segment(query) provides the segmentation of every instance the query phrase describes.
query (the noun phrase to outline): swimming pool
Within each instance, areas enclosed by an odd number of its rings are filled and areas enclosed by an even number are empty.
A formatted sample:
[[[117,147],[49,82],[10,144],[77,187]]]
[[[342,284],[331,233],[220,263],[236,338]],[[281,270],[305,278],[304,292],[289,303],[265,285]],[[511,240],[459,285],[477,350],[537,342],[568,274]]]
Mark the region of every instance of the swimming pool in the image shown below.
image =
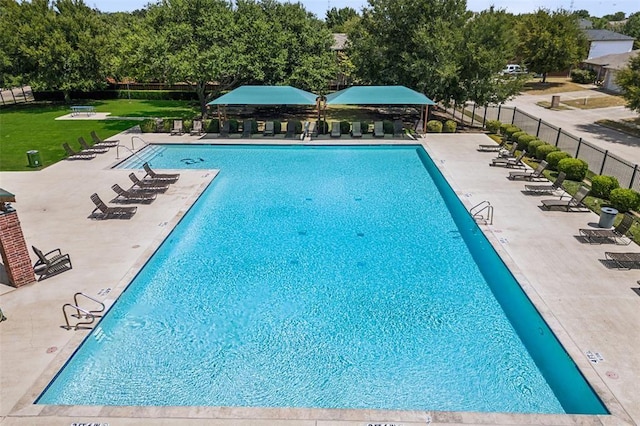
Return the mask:
[[[541,319],[421,147],[312,147],[156,146],[149,155],[154,168],[221,168],[218,176],[39,399],[40,404],[107,405],[185,405],[356,408],[542,413],[607,413]]]

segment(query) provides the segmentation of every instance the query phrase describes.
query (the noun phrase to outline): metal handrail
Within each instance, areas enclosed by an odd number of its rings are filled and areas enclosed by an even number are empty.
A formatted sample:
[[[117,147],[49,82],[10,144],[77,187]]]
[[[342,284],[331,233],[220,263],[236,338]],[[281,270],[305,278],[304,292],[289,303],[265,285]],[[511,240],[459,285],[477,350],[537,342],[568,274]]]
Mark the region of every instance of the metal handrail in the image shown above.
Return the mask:
[[[130,152],[133,156],[137,157],[139,160],[144,161],[136,152],[125,146],[120,144],[119,144],[117,145],[116,146],[116,159],[120,159],[119,154],[119,148],[123,148]]]
[[[95,317],[102,317],[102,312],[104,312],[105,308],[105,304],[96,299],[81,292],[78,292],[74,294],[74,302],[76,306],[79,306],[78,300],[78,296],[82,296],[99,305],[99,309],[97,310],[89,310],[88,312],[94,316]],[[79,318],[81,317],[79,311],[78,314],[72,316],[75,316]]]
[[[475,220],[479,219],[491,225],[493,224],[493,217],[494,209],[488,200],[484,200],[471,208],[469,211],[473,218]],[[486,210],[487,212],[487,217],[486,219],[482,213]]]
[[[138,139],[143,142],[144,146],[150,145],[141,137],[136,135],[135,135],[131,137],[131,149],[134,150],[135,150],[134,143],[134,139]]]
[[[92,327],[87,327],[95,322],[95,318],[94,314],[79,307],[69,303],[65,303],[62,308],[63,314],[65,318],[66,325],[62,325],[61,328],[68,330],[72,329],[77,330],[81,328],[84,329],[89,329]],[[78,321],[74,326],[70,325],[69,320],[69,316],[66,309],[67,307],[71,307],[72,309],[76,310],[77,314],[72,314],[70,315],[82,319],[83,317],[86,319],[90,319],[90,321]]]

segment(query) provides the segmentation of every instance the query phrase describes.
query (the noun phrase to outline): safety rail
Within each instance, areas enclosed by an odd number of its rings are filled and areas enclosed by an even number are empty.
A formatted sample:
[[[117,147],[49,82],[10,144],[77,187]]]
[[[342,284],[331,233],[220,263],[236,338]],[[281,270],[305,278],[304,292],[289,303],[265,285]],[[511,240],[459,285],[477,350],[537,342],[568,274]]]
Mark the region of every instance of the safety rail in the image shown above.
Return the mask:
[[[489,201],[485,200],[472,207],[469,211],[472,216],[474,220],[478,221],[479,220],[484,221],[485,224],[493,225],[493,218],[494,210],[492,206]],[[487,216],[485,219],[483,212],[486,211]]]
[[[94,323],[96,318],[101,317],[106,305],[98,300],[81,292],[74,293],[74,304],[67,303],[62,306],[62,309],[66,325],[62,325],[61,327],[67,330],[90,329],[90,325]],[[78,296],[81,296],[97,304],[98,308],[93,310],[79,307]],[[79,321],[72,325],[70,324],[69,317],[77,318]],[[68,307],[72,309],[69,313]]]
[[[139,160],[144,162],[143,158],[142,158],[133,150],[123,145],[120,144],[116,145],[116,159],[120,159],[119,154],[119,148],[123,148],[129,152],[134,156],[139,159]]]
[[[134,150],[135,150],[134,143],[134,139],[138,139],[143,142],[144,146],[150,145],[141,137],[136,135],[135,135],[131,137],[131,149]]]

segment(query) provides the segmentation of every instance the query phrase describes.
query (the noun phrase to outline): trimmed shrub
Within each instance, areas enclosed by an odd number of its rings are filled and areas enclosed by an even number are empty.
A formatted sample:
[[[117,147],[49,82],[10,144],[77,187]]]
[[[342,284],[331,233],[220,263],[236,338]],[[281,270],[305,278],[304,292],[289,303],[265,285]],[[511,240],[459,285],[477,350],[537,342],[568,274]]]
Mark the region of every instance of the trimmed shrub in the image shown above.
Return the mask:
[[[273,120],[274,126],[274,134],[277,134],[282,133],[282,123],[278,120]]]
[[[517,141],[519,137],[527,134],[527,133],[523,131],[519,131],[512,134],[511,136],[513,139],[513,140]]]
[[[536,159],[541,160],[539,161],[546,160],[547,155],[550,153],[558,150],[558,148],[552,145],[545,143],[542,144],[537,146],[536,150],[535,151],[535,155]]]
[[[457,123],[453,120],[446,120],[443,125],[443,132],[446,133],[455,133],[457,128]]]
[[[567,179],[581,182],[585,177],[588,170],[588,164],[584,161],[580,159],[566,158],[559,161],[557,168],[558,172],[565,172]]]
[[[517,149],[521,151],[523,150],[527,150],[530,142],[537,139],[535,136],[527,134],[520,136],[517,141],[518,145]]]
[[[294,120],[295,124],[295,132],[296,134],[300,134],[302,133],[303,125],[301,121],[299,120]]]
[[[361,121],[361,131],[363,135],[369,133],[369,128],[371,124],[371,122],[365,121]]]
[[[165,133],[170,133],[172,128],[173,128],[173,119],[164,119],[162,125],[162,132]]]
[[[384,134],[393,134],[394,132],[394,125],[392,121],[388,120],[384,120],[383,123],[383,130]]]
[[[609,199],[612,206],[622,213],[627,212],[631,210],[636,210],[640,205],[640,194],[632,189],[616,188],[611,191]]]
[[[235,119],[229,119],[229,133],[238,133],[239,129],[238,121]]]
[[[504,133],[506,136],[508,140],[515,141],[512,136],[514,133],[522,131],[519,127],[511,125],[512,126],[510,126],[506,128]]]
[[[495,133],[495,134],[499,133],[500,129],[502,123],[500,121],[496,120],[487,120],[485,124],[486,129],[491,133]]]
[[[502,123],[500,126],[500,134],[502,135],[506,135],[506,130],[507,128],[512,126],[512,124],[508,123]]]
[[[350,122],[346,121],[341,121],[340,124],[340,130],[341,134],[349,134],[350,132],[351,126]]]
[[[192,125],[193,121],[191,120],[183,120],[183,132],[186,133],[190,133],[192,129],[193,123]]]
[[[570,74],[571,81],[576,83],[583,84],[589,84],[594,82],[596,78],[596,72],[592,70],[584,69],[573,69]]]
[[[549,153],[545,159],[548,163],[548,168],[555,171],[557,169],[559,161],[566,158],[571,158],[570,154],[567,153],[563,151],[554,151],[550,153]]]
[[[601,198],[605,199],[609,199],[611,191],[614,189],[619,188],[619,182],[615,177],[603,175],[595,175],[591,180],[591,195]]]
[[[156,120],[154,119],[144,119],[140,124],[140,128],[143,133],[152,133],[156,131]]]
[[[526,149],[530,157],[535,157],[536,152],[536,148],[541,145],[545,144],[545,142],[541,140],[537,139],[535,139],[527,143]]]
[[[317,126],[316,126],[318,134],[327,134],[329,131],[329,126],[327,122],[323,120],[319,120],[321,121],[317,122]]]
[[[205,131],[209,133],[219,133],[220,131],[220,124],[218,119],[212,119],[210,120],[205,120],[203,124]]]
[[[431,120],[427,122],[427,131],[430,133],[440,133],[442,132],[443,124],[438,120]]]

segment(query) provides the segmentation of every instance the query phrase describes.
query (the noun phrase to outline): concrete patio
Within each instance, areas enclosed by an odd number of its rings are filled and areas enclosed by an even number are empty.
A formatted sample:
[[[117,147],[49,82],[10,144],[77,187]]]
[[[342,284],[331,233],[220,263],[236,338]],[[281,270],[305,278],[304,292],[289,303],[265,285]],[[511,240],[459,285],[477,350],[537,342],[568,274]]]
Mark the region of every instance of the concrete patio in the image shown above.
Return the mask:
[[[0,307],[9,320],[0,323],[0,424],[5,425],[67,425],[79,422],[115,425],[309,425],[336,426],[377,424],[412,425],[439,424],[640,424],[640,310],[639,269],[618,270],[603,262],[605,251],[640,251],[639,246],[590,245],[577,240],[578,230],[599,222],[596,214],[541,210],[540,197],[523,194],[524,182],[507,180],[508,170],[487,166],[495,154],[476,151],[478,144],[492,142],[483,134],[430,134],[418,141],[383,139],[384,144],[422,144],[467,208],[487,199],[495,209],[494,225],[480,225],[483,231],[611,413],[605,416],[553,415],[420,411],[332,410],[324,409],[212,407],[148,407],[42,406],[32,404],[90,331],[66,331],[61,306],[72,301],[75,292],[84,292],[110,306],[216,175],[218,170],[181,171],[181,179],[151,205],[142,205],[131,220],[92,220],[87,218],[94,207],[89,197],[95,191],[107,202],[115,195],[109,187],[115,183],[129,188],[128,171],[111,168],[120,161],[114,148],[90,161],[62,161],[39,172],[1,172],[2,187],[16,194],[16,207],[27,243],[47,251],[58,247],[72,256],[73,270],[17,289],[0,284]],[[266,139],[234,140],[200,139],[189,135],[143,134],[148,143],[262,143],[301,144],[299,140]],[[304,144],[375,144],[380,140],[343,138],[316,140]],[[124,133],[114,137],[130,148],[132,134]],[[590,357],[596,352],[602,356],[594,362]],[[121,148],[119,157],[129,155]],[[137,140],[133,149],[141,148]]]

